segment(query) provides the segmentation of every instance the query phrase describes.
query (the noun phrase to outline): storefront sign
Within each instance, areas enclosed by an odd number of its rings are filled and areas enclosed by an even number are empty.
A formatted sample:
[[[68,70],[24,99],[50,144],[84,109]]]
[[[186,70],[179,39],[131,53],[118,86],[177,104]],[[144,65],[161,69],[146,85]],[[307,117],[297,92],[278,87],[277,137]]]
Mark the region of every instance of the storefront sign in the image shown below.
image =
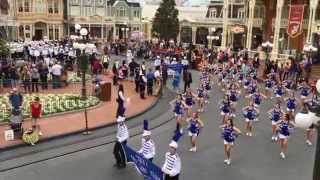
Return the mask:
[[[125,145],[123,146],[126,156],[128,164],[129,163],[133,163],[140,174],[144,176],[144,180],[163,180],[163,173],[161,169],[156,165],[150,161],[146,159],[139,153],[138,153],[127,145]]]
[[[300,35],[303,31],[303,21],[304,9],[304,5],[291,5],[290,7],[289,16],[287,32],[290,37],[293,38],[294,38]]]
[[[231,28],[231,32],[236,34],[243,33],[244,33],[245,30],[244,27],[240,26],[235,26]]]

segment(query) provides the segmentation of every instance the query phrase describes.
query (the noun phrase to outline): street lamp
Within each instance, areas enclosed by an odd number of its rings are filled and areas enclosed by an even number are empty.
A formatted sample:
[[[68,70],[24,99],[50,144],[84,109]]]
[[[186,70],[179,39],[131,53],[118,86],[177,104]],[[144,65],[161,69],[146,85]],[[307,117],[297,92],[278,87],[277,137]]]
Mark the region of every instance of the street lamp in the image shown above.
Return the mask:
[[[262,47],[266,50],[266,63],[269,61],[270,53],[273,47],[273,43],[269,42],[271,41],[267,41],[262,43]]]
[[[86,54],[85,55],[85,51],[87,48],[91,48],[91,44],[87,44],[87,39],[88,31],[86,28],[82,28],[80,29],[78,25],[75,29],[79,30],[80,35],[82,38],[82,42],[79,43],[74,41],[73,46],[75,49],[79,49],[81,52],[78,62],[79,62],[79,64],[78,68],[80,67],[82,73],[81,75],[82,85],[81,94],[82,98],[86,103],[87,98],[86,87],[86,72],[88,68],[88,58]],[[83,134],[88,135],[92,133],[89,131],[88,124],[87,111],[86,104],[84,108],[85,122],[86,126],[85,131]]]

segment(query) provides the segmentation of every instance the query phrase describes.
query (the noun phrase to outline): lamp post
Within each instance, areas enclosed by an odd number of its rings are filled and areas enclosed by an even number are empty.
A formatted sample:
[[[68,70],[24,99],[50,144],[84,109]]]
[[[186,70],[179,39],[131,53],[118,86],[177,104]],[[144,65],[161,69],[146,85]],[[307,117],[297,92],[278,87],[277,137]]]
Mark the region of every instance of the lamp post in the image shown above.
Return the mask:
[[[273,43],[269,42],[271,41],[267,41],[262,43],[262,47],[265,49],[266,53],[266,63],[265,61],[266,65],[270,60],[270,53],[273,47]]]
[[[74,48],[80,49],[81,53],[79,59],[78,58],[79,65],[78,67],[81,71],[81,78],[82,82],[81,95],[82,98],[85,102],[85,104],[87,100],[86,85],[86,72],[88,68],[88,58],[86,54],[85,53],[85,49],[88,48],[87,41],[88,30],[85,28],[81,28],[79,31],[80,35],[82,38],[82,43],[75,43],[73,44]],[[85,125],[86,125],[84,135],[88,135],[92,133],[89,131],[88,124],[87,112],[86,103],[84,107]]]

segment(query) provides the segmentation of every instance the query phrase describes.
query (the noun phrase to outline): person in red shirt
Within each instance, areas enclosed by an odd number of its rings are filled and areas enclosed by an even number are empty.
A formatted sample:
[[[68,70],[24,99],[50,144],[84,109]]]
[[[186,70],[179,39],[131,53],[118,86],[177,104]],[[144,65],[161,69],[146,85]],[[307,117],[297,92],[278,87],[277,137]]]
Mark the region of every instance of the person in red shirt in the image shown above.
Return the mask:
[[[40,126],[37,125],[37,120],[41,117],[42,105],[41,106],[39,97],[35,97],[34,102],[33,100],[30,104],[30,108],[32,123],[32,128],[35,129],[33,130],[38,129],[40,137],[42,134],[40,130]]]

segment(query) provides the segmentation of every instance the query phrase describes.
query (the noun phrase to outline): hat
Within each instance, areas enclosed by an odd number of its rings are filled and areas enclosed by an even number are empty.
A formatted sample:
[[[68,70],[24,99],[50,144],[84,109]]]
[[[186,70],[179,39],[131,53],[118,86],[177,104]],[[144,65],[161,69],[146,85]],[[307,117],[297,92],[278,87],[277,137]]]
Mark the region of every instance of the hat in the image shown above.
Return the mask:
[[[149,136],[151,135],[151,131],[149,131],[148,124],[148,120],[144,120],[143,125],[145,126],[143,127],[144,129],[142,136],[144,136],[142,137]]]
[[[121,116],[118,116],[117,121],[118,123],[123,122],[125,121],[125,117]]]
[[[170,144],[168,145],[171,147],[177,149],[178,147],[178,142],[182,135],[182,133],[180,131],[180,126],[178,125],[176,130],[175,131],[174,135]]]

